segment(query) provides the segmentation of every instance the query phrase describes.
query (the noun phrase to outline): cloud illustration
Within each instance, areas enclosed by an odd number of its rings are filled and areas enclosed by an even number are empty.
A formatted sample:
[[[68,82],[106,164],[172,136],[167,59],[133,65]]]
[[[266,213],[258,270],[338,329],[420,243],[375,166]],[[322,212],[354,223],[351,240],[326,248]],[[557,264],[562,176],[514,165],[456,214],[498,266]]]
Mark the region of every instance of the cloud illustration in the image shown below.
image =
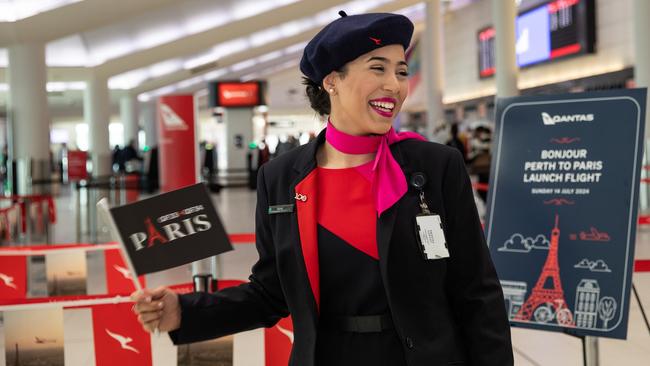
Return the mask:
[[[549,249],[550,245],[549,241],[545,236],[540,234],[535,239],[529,238],[526,239],[530,241],[532,248],[539,249],[545,249],[545,250]]]
[[[520,252],[526,253],[530,252],[531,248],[530,246],[530,242],[521,235],[517,233],[512,235],[504,244],[503,247],[498,248],[498,251],[515,252]]]
[[[585,258],[586,259],[583,259],[578,263],[574,265],[574,268],[578,268],[589,269],[592,267],[593,263],[594,262],[592,262]]]
[[[603,260],[600,259],[594,262],[593,262],[591,267],[589,269],[593,272],[611,272],[611,271],[608,266]]]

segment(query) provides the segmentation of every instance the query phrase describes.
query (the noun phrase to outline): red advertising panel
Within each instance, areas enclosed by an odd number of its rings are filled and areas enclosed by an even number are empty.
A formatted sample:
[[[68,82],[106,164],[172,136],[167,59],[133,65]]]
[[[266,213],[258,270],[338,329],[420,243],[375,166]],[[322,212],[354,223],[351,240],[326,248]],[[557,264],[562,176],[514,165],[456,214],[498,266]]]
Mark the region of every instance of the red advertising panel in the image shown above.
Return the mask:
[[[159,118],[159,164],[161,188],[163,193],[197,183],[196,157],[198,144],[195,137],[194,112],[193,95],[173,95],[161,97],[158,102]]]
[[[105,264],[107,287],[107,294],[129,294],[136,290],[133,283],[132,276],[130,273],[119,249],[112,249],[104,251],[105,259]],[[144,276],[139,276],[139,280],[143,288],[145,287],[145,280]]]
[[[126,366],[152,366],[151,343],[150,335],[144,331],[131,310],[132,303],[92,306],[93,329],[96,366],[111,366],[115,365]]]
[[[291,351],[294,339],[293,327],[291,317],[288,317],[281,320],[273,327],[265,329],[265,366],[279,366],[288,364]]]
[[[68,180],[73,181],[85,180],[88,179],[88,172],[86,166],[88,155],[86,151],[75,150],[67,151],[67,164]]]
[[[11,255],[9,256],[0,256],[0,300],[15,299],[24,299],[26,296],[27,275],[26,266],[27,265],[26,256],[18,255]]]
[[[219,106],[224,107],[250,107],[260,105],[260,84],[257,82],[246,82],[242,83],[238,82],[222,82],[224,83],[217,83],[218,101]]]

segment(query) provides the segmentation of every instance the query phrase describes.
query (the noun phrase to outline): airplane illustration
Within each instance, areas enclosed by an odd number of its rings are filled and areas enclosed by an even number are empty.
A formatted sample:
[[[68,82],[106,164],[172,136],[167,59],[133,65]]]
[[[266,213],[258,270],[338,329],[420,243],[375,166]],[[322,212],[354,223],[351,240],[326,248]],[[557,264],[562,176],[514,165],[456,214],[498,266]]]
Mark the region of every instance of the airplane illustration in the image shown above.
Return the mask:
[[[133,339],[129,337],[125,337],[121,335],[112,332],[107,329],[105,329],[108,335],[114,339],[119,342],[122,349],[130,350],[131,351],[139,354],[139,351],[133,347],[128,345],[128,343],[132,342]]]
[[[283,334],[288,337],[291,343],[293,344],[294,342],[294,333],[291,331],[281,327],[280,325],[277,325],[278,330]]]
[[[56,340],[52,339],[39,338],[38,336],[35,336],[35,343],[40,344],[52,343],[56,343]]]
[[[17,289],[17,286],[13,283],[14,279],[14,278],[3,273],[0,273],[0,280],[2,280],[3,281],[5,286],[13,288],[13,289]]]
[[[117,265],[114,265],[113,268],[123,275],[125,279],[131,279],[131,275],[128,269]]]
[[[607,233],[601,232],[600,232],[594,227],[590,227],[590,232],[586,232],[582,231],[579,233],[579,237],[581,240],[598,241],[610,241],[610,237]]]
[[[81,274],[81,271],[68,271],[65,273],[69,276],[77,276]]]

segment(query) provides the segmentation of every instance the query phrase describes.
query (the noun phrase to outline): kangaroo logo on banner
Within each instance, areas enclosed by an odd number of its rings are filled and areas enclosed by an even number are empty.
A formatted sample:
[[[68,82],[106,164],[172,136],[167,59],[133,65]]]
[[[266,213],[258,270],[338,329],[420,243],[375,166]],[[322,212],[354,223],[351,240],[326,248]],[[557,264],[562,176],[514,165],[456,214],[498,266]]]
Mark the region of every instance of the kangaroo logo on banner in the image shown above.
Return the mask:
[[[131,275],[119,249],[112,249],[104,251],[107,289],[108,294],[129,294],[136,290],[135,289]],[[143,288],[145,286],[145,279],[143,275],[138,278]]]
[[[265,366],[276,366],[287,365],[289,361],[291,350],[293,346],[294,336],[293,325],[291,317],[286,317],[288,318],[281,319],[275,326],[265,329]]]
[[[15,256],[0,256],[0,299],[24,299],[26,296],[27,273],[26,266],[27,264],[25,256]]]
[[[93,332],[95,351],[96,366],[111,366],[115,365],[126,366],[152,366],[151,345],[150,335],[144,331],[131,310],[132,303],[124,303],[120,304],[92,306]]]

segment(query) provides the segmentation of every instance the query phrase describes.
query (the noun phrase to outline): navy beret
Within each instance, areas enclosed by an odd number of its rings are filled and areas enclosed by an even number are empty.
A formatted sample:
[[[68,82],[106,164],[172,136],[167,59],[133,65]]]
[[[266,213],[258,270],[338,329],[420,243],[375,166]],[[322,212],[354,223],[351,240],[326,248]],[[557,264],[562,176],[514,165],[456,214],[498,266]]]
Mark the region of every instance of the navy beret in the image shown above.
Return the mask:
[[[412,22],[406,17],[402,15],[387,13],[372,13],[347,16],[344,12],[340,12],[341,17],[324,27],[306,46],[300,64],[300,68],[303,74],[312,81],[320,84],[325,77],[334,70],[338,70],[347,63],[366,53],[385,46],[396,44],[402,45],[405,50],[409,47],[414,27]]]

